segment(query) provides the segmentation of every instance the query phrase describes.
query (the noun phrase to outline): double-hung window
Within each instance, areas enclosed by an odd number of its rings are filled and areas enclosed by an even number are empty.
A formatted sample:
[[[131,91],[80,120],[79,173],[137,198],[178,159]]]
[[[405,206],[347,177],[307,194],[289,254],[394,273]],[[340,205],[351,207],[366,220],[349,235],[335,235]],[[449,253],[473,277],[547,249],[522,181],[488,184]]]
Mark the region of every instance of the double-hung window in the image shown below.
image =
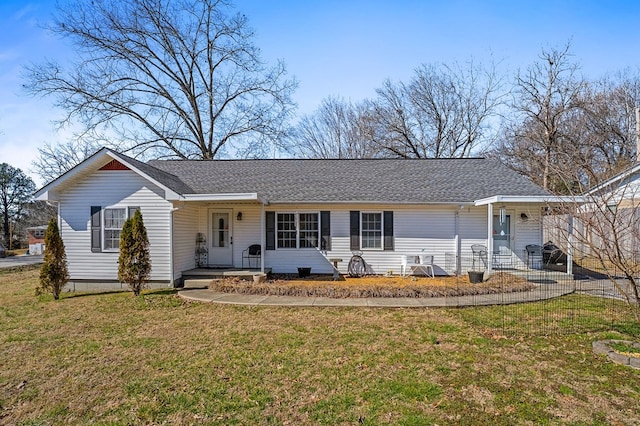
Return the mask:
[[[276,232],[277,248],[317,248],[319,243],[320,224],[318,213],[277,213],[276,218]]]
[[[293,213],[279,213],[277,216],[277,242],[278,248],[297,248],[297,242],[296,215]]]
[[[383,224],[382,221],[382,213],[378,212],[361,212],[361,245],[362,249],[382,249]]]
[[[318,248],[319,232],[319,222],[317,213],[301,213],[299,216],[299,248]]]
[[[126,215],[127,213],[125,208],[105,208],[103,211],[104,222],[103,233],[104,251],[115,251],[119,250],[120,238],[123,226],[126,219]]]

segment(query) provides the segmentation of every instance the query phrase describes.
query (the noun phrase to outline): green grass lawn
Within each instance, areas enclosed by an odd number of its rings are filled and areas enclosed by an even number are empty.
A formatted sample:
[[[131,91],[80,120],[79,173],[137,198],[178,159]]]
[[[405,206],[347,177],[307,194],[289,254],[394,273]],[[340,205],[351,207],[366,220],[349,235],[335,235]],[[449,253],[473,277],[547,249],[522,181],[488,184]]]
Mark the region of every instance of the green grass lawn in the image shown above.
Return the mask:
[[[591,352],[591,341],[607,338],[638,339],[640,329],[624,316],[608,331],[545,336],[501,336],[498,332],[504,311],[497,307],[452,309],[306,308],[250,307],[192,303],[181,300],[171,291],[147,292],[137,299],[130,293],[64,294],[61,300],[33,296],[38,276],[36,268],[0,272],[0,424],[296,424],[472,424],[640,424],[640,371],[614,364]],[[582,311],[600,322],[601,314],[595,309]],[[540,320],[534,303],[528,321]]]

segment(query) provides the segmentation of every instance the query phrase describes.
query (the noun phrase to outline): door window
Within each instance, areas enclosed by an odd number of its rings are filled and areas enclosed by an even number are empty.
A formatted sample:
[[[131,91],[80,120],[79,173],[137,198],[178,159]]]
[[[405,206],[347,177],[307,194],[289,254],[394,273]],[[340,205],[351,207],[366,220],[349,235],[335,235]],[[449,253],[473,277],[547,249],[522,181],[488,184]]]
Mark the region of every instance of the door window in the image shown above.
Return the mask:
[[[503,216],[502,222],[500,215],[494,215],[493,220],[493,253],[500,253],[505,251],[510,251],[511,231],[511,214],[507,214]]]
[[[212,218],[212,247],[229,247],[229,213],[224,213],[220,212],[218,213],[213,213]]]

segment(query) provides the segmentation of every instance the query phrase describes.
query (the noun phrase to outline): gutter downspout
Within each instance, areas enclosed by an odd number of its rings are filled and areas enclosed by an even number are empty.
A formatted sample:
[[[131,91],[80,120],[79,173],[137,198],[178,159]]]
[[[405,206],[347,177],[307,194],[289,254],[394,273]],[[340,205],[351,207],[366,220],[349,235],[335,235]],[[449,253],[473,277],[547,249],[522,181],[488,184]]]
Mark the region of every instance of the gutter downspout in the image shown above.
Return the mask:
[[[267,201],[263,201],[261,205],[261,221],[260,219],[261,227],[261,235],[260,239],[261,251],[261,257],[260,255],[261,263],[260,267],[261,269],[261,274],[264,274],[265,270],[266,243],[266,232],[265,225],[266,227],[265,218],[265,207],[268,203]]]
[[[493,230],[493,204],[489,202],[488,207],[487,232],[488,237],[487,238],[487,245],[488,249],[487,258],[487,271],[489,275],[492,273],[493,253],[493,238],[492,234]]]
[[[170,211],[169,231],[170,235],[169,253],[170,261],[170,280],[169,287],[175,287],[175,275],[174,277],[175,268],[174,264],[175,264],[173,244],[174,238],[174,213],[182,208],[182,206],[177,207],[172,207]]]
[[[574,231],[574,219],[573,214],[569,213],[568,230],[568,236],[567,259],[567,268],[566,272],[571,275],[573,274],[573,270],[572,266],[573,262],[573,245],[574,235],[573,237]]]
[[[459,211],[455,211],[454,221],[455,235],[454,239],[455,249],[455,256],[456,260],[455,271],[456,275],[461,275],[461,244],[459,232],[459,226],[460,216]]]

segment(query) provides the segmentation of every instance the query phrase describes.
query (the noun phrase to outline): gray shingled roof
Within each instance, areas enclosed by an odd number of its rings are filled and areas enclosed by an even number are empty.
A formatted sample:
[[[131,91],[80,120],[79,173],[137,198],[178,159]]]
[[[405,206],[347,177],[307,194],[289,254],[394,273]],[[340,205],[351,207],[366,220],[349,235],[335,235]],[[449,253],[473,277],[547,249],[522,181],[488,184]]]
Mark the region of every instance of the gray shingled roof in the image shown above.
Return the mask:
[[[324,203],[347,202],[406,203],[456,203],[469,202],[497,195],[536,196],[546,196],[550,194],[527,179],[495,160],[477,159],[438,159],[416,160],[397,159],[337,160],[287,159],[281,160],[154,160],[147,164],[178,178],[196,194],[253,193],[272,203],[302,203],[315,202]],[[162,176],[153,176],[163,183]]]
[[[151,165],[137,160],[119,153],[113,152],[117,155],[120,156],[127,161],[127,162],[158,182],[161,183],[170,189],[179,194],[194,193],[193,189],[187,185],[177,176],[161,169],[161,168],[151,166]]]

